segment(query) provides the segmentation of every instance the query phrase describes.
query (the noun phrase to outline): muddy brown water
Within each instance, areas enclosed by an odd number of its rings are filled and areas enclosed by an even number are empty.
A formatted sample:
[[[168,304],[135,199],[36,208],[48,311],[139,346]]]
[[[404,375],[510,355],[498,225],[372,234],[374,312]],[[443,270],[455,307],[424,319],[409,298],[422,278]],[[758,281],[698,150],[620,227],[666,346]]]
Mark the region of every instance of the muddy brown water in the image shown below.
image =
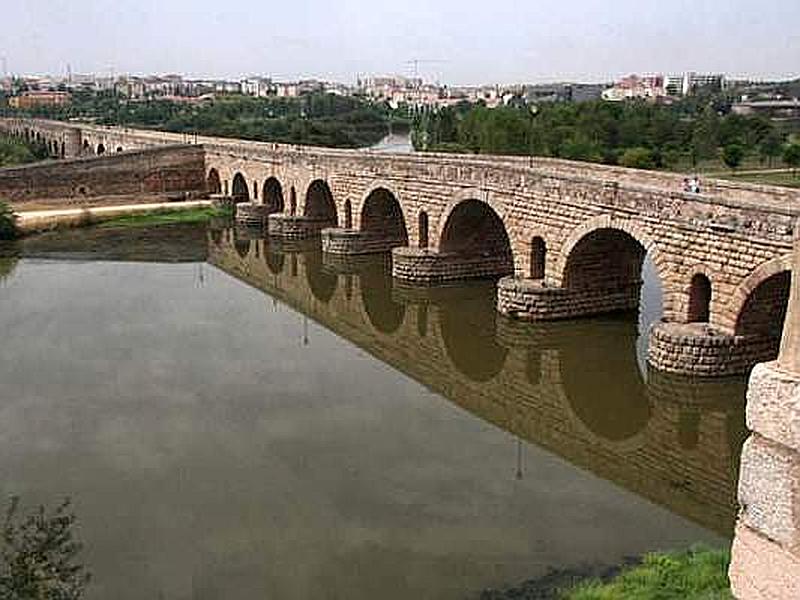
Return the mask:
[[[510,586],[558,568],[617,563],[629,556],[696,543],[727,544],[732,532],[738,456],[744,435],[743,380],[694,381],[647,371],[642,358],[647,343],[641,332],[659,312],[659,287],[647,271],[641,314],[534,326],[505,320],[493,311],[494,286],[482,283],[437,289],[404,288],[391,282],[386,258],[335,259],[308,245],[271,243],[254,232],[170,225],[155,229],[81,230],[36,237],[0,250],[0,406],[0,495],[20,494],[27,505],[72,497],[85,547],[83,558],[94,575],[88,598],[475,598],[484,589]]]

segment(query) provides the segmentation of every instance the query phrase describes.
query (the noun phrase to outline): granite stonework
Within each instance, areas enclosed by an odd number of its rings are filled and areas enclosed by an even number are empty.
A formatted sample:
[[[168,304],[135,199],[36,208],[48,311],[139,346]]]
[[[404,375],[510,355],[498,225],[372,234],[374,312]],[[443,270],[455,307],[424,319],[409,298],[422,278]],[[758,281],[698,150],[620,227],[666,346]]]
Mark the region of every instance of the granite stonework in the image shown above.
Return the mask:
[[[73,202],[95,197],[165,194],[171,193],[196,195],[205,192],[204,150],[197,146],[170,146],[153,148],[132,152],[109,154],[99,157],[48,161],[8,168],[0,169],[0,197],[11,202],[16,208],[24,209],[26,203],[58,199],[60,204],[67,206]]]
[[[308,240],[320,237],[320,232],[329,225],[328,221],[311,217],[289,215],[278,213],[273,213],[268,216],[268,233],[270,237],[274,237],[283,238],[289,240]]]
[[[262,227],[267,227],[269,215],[275,212],[273,207],[269,205],[250,203],[237,203],[235,206],[235,221],[240,224],[249,226]]]
[[[779,340],[759,335],[745,336],[729,335],[705,323],[690,323],[686,324],[662,322],[653,325],[650,330],[648,346],[648,363],[659,371],[685,375],[702,376],[719,376],[747,374],[755,363],[773,358],[777,355]]]
[[[536,280],[512,277],[503,277],[498,284],[497,308],[500,313],[518,319],[528,321],[549,321],[578,318],[602,314],[629,311],[638,307],[641,285],[640,281],[624,282],[611,288],[594,289],[590,288],[576,289],[549,286],[541,279]]]
[[[0,119],[0,131],[30,139],[37,136],[53,146],[64,143],[66,157],[91,155],[101,148],[127,151],[192,143],[202,158],[206,191],[228,196],[235,181],[246,182],[256,206],[265,203],[283,210],[267,218],[269,234],[288,240],[321,238],[327,254],[357,254],[394,248],[393,274],[404,282],[431,285],[473,278],[511,276],[518,281],[501,283],[498,302],[500,311],[525,320],[554,320],[625,310],[635,305],[645,256],[650,260],[662,284],[665,322],[679,324],[704,320],[712,330],[734,339],[720,346],[686,343],[668,334],[655,338],[656,364],[680,372],[719,376],[748,369],[756,361],[776,358],[780,310],[785,304],[794,221],[800,216],[800,190],[709,179],[702,181],[702,193],[685,193],[682,174],[639,170],[547,158],[425,153],[398,154],[299,146],[31,119]],[[270,209],[241,209],[258,220]],[[708,281],[706,294],[694,284],[698,277]],[[733,364],[740,359],[744,365],[715,370],[714,365]],[[544,280],[538,288],[527,280]],[[697,353],[701,369],[692,366]]]
[[[383,235],[376,233],[344,228],[326,228],[321,231],[323,253],[346,255],[353,255],[376,254],[390,252],[393,248],[406,245],[407,241],[401,238]]]
[[[466,256],[456,253],[442,253],[425,249],[402,248],[395,248],[392,252],[392,273],[393,277],[403,282],[419,285],[436,285],[450,282],[499,277],[508,274],[508,257],[496,255],[492,256]]]
[[[751,374],[747,394],[747,425],[752,432],[743,449],[738,487],[740,509],[729,574],[734,596],[741,600],[795,600],[800,598],[800,276],[800,239],[796,239],[792,259],[793,273],[791,280],[788,312],[783,329],[780,350],[776,361],[756,366]]]

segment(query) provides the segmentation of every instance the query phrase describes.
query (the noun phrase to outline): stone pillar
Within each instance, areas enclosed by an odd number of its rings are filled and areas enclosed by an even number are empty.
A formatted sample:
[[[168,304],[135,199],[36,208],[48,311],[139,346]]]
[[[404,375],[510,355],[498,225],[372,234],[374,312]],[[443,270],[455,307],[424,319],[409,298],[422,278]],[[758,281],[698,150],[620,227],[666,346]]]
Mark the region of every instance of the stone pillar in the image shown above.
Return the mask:
[[[780,354],[777,361],[756,366],[750,378],[747,396],[747,425],[752,432],[743,449],[738,493],[741,508],[733,545],[730,578],[734,596],[741,600],[795,600],[800,598],[800,242],[795,238],[792,284],[788,311],[784,327]]]
[[[250,203],[239,203],[235,205],[235,219],[237,223],[250,226],[265,227],[267,226],[269,215],[275,210],[269,205]]]
[[[583,288],[574,289],[547,285],[544,279],[532,279],[508,276],[498,282],[497,310],[501,313],[514,318],[526,321],[551,321],[592,316],[634,310],[638,307],[641,284],[639,280],[631,281],[612,289],[606,288],[597,289]]]
[[[339,228],[326,228],[321,231],[323,252],[333,254],[348,255],[376,254],[389,252],[395,247],[406,245],[406,240],[392,238],[379,233],[364,232],[355,229]]]
[[[392,276],[406,283],[416,285],[435,285],[474,279],[484,279],[503,276],[509,273],[509,259],[501,255],[488,256],[478,255],[467,255],[456,253],[437,252],[432,250],[407,247],[400,247],[392,249]]]
[[[649,334],[647,362],[658,371],[688,376],[715,377],[747,374],[755,364],[775,356],[775,344],[772,339],[762,336],[739,336],[723,333],[707,323],[685,323],[661,322],[653,325]]]
[[[272,237],[277,237],[292,240],[300,240],[311,239],[319,236],[321,230],[329,226],[329,221],[311,217],[288,215],[281,213],[274,213],[269,215],[268,220],[268,234]]]

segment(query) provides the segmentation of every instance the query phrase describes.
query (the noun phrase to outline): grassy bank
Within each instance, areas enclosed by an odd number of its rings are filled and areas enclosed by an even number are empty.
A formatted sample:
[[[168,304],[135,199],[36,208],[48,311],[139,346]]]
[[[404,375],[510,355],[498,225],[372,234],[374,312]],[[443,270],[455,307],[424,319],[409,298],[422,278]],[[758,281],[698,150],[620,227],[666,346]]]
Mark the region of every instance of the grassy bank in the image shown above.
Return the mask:
[[[119,217],[100,223],[97,227],[108,228],[141,227],[183,223],[203,223],[215,218],[226,218],[231,217],[233,213],[229,210],[210,207],[202,207],[204,208],[186,209],[162,210]]]
[[[727,574],[730,556],[728,550],[713,550],[702,548],[695,548],[683,552],[650,554],[645,556],[641,565],[629,568],[607,582],[589,581],[563,593],[562,598],[566,600],[646,600],[650,599],[669,600],[686,600],[693,599],[713,600],[732,599]]]
[[[722,175],[721,178],[737,181],[742,181],[759,184],[774,185],[789,187],[800,188],[800,176],[796,175],[792,171],[774,172],[767,172],[761,173],[751,172],[744,174],[736,174]]]
[[[630,558],[617,565],[590,564],[561,569],[553,569],[538,578],[530,580],[512,588],[484,590],[479,596],[480,600],[716,600],[732,600],[727,574],[729,559],[729,551],[697,547],[680,552],[658,553],[649,554],[639,559]]]

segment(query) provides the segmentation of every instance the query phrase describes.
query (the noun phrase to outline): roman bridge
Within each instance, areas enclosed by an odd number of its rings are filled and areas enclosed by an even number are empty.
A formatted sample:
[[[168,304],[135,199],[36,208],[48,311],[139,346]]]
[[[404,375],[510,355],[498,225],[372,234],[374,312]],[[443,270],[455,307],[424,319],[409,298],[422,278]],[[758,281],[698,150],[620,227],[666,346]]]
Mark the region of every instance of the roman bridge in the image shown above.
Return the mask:
[[[649,354],[651,364],[664,371],[710,376],[746,372],[754,363],[775,358],[788,299],[791,245],[795,220],[800,212],[800,191],[713,180],[703,181],[701,193],[685,193],[681,175],[541,158],[437,154],[389,154],[370,151],[328,149],[33,120],[0,120],[1,129],[29,139],[38,139],[65,157],[138,149],[157,145],[196,143],[204,147],[207,192],[236,201],[240,218],[266,224],[271,237],[287,239],[320,238],[325,253],[343,255],[391,251],[395,281],[403,285],[435,285],[477,277],[499,277],[497,307],[504,314],[530,321],[575,318],[637,308],[639,303],[643,261],[648,257],[661,280],[664,318],[651,332]]]

